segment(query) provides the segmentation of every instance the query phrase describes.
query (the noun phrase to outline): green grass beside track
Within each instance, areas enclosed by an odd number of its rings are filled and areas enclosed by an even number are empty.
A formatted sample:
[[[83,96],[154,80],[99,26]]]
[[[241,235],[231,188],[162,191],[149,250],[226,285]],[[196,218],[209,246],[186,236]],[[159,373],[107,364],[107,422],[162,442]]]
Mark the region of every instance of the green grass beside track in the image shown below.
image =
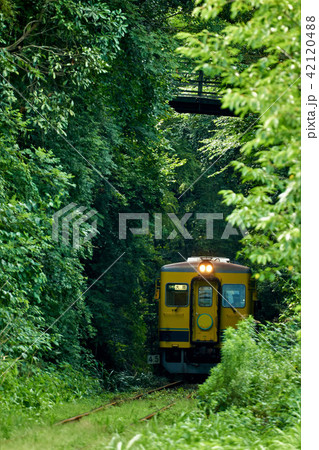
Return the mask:
[[[194,400],[185,398],[190,391],[179,388],[173,390],[156,392],[144,398],[133,401],[124,402],[119,405],[109,407],[104,410],[97,412],[83,418],[79,421],[61,425],[53,425],[58,421],[90,410],[114,399],[114,395],[109,394],[99,397],[54,406],[51,410],[47,411],[40,417],[26,415],[17,411],[11,419],[10,428],[10,436],[6,439],[0,439],[0,449],[33,449],[37,450],[54,449],[79,449],[83,448],[104,449],[120,438],[128,442],[136,435],[145,432],[147,428],[153,427],[152,421],[156,420],[156,425],[168,425],[174,423],[175,418],[186,411],[191,411],[194,407]],[[148,423],[140,423],[139,419],[154,411],[159,409],[174,401],[178,401],[172,408],[162,412]],[[115,398],[127,398],[133,394],[119,395]]]

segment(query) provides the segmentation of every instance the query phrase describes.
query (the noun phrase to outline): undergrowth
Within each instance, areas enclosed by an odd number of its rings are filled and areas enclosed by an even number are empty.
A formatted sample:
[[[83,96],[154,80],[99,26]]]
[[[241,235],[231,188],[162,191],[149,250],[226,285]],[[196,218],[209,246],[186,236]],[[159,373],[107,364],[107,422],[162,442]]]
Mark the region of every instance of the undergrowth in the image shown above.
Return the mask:
[[[173,448],[184,449],[201,448],[206,449],[268,449],[272,450],[279,449],[292,450],[300,448],[300,361],[299,318],[291,318],[283,323],[260,325],[257,331],[255,323],[251,318],[240,323],[237,329],[230,328],[226,330],[221,363],[212,369],[211,374],[203,385],[199,387],[197,408],[190,413],[176,417],[173,424],[157,424],[156,421],[144,432],[135,435],[130,441],[126,442],[119,436],[115,436],[107,448],[117,450],[133,448],[150,449],[169,449]]]
[[[32,366],[29,364],[18,364],[11,366],[13,362],[9,361],[1,364],[0,381],[0,398],[2,413],[4,409],[10,409],[15,406],[32,410],[42,410],[60,402],[71,401],[75,399],[100,393],[102,389],[101,380],[92,377],[84,371],[76,370],[67,364],[56,366],[52,364],[47,364],[43,366]]]
[[[208,414],[226,410],[230,407],[246,408],[266,426],[276,426],[281,427],[295,423],[294,412],[299,410],[300,402],[300,345],[297,337],[298,323],[296,319],[291,319],[287,322],[262,326],[258,333],[252,318],[239,323],[238,330],[230,328],[225,331],[226,340],[222,349],[222,363],[213,369],[211,375],[199,390],[200,406],[205,409]]]
[[[213,368],[206,382],[199,387],[196,405],[179,411],[173,409],[158,416],[149,424],[134,434],[123,434],[118,427],[108,439],[103,438],[103,448],[122,450],[131,448],[150,449],[191,449],[195,448],[212,449],[300,449],[300,360],[299,319],[290,318],[281,323],[256,326],[253,318],[240,322],[237,329],[229,328],[225,333],[221,363]],[[93,378],[88,373],[75,370],[68,366],[61,366],[58,371],[52,366],[27,368],[21,364],[2,376],[0,391],[2,407],[0,413],[1,437],[7,439],[14,435],[13,431],[25,427],[26,420],[31,425],[39,419],[38,423],[52,424],[57,418],[56,404],[60,403],[64,409],[59,413],[62,418],[71,415],[72,405],[76,405],[80,412],[90,409],[102,400],[101,392],[110,397],[116,393],[125,392],[124,397],[134,390],[143,389],[166,382],[150,374],[115,372],[101,372],[100,378]],[[91,419],[102,427],[107,426],[107,415]],[[164,394],[156,393],[151,399],[153,409],[157,409],[159,398]],[[91,448],[101,448],[102,441],[96,440]],[[50,408],[52,412],[52,421],[48,420]],[[66,448],[74,448],[71,443]]]
[[[100,403],[106,402],[116,395],[121,393],[124,397],[135,391],[139,391],[149,387],[158,386],[164,380],[160,380],[151,373],[134,373],[106,371],[101,368],[92,370],[76,369],[68,364],[53,365],[49,363],[36,365],[29,362],[17,361],[7,359],[1,361],[0,368],[0,438],[8,438],[19,430],[24,430],[26,425],[31,426],[38,424],[53,423],[58,419],[57,415],[66,416],[92,409]]]

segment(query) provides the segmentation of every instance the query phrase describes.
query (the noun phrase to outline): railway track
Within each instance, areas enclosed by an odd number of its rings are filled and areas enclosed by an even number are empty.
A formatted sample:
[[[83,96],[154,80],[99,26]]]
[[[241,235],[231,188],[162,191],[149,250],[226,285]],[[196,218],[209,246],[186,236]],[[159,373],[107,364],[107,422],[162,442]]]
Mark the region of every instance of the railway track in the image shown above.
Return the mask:
[[[175,405],[178,402],[176,401],[173,402],[155,411],[144,417],[140,419],[139,418],[139,422],[144,422],[149,420],[159,413],[164,411]],[[186,396],[186,399],[190,399],[192,395],[195,391],[192,392]]]
[[[183,380],[179,380],[151,390],[136,395],[125,399],[120,399],[100,406],[89,411],[83,413],[60,421],[55,423],[54,425],[62,425],[68,423],[79,421],[81,419],[99,411],[101,411],[109,407],[118,405],[127,402],[136,400],[151,394],[165,389],[169,389],[177,386],[178,385],[183,383]],[[141,422],[146,421],[150,419],[160,412],[173,406],[176,402],[176,401],[138,420]],[[187,397],[190,398],[191,394]]]

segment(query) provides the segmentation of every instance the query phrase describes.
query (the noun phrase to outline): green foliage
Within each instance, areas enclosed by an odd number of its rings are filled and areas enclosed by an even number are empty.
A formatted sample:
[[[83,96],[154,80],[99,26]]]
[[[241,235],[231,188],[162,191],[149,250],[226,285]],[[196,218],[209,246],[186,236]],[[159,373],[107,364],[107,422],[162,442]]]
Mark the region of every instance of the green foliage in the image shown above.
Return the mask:
[[[282,270],[290,271],[292,278],[298,281],[300,277],[300,128],[300,66],[299,62],[300,48],[300,33],[299,29],[300,5],[298,1],[279,3],[275,0],[265,2],[236,0],[229,7],[231,24],[226,22],[221,32],[215,33],[205,30],[195,35],[184,33],[179,35],[188,42],[180,51],[186,56],[194,58],[207,75],[214,77],[219,75],[225,84],[223,106],[234,110],[237,115],[250,117],[249,134],[234,132],[233,139],[241,144],[242,157],[232,163],[236,171],[240,173],[242,182],[248,188],[246,192],[222,191],[225,203],[236,207],[228,219],[233,224],[245,226],[249,232],[243,242],[245,256],[260,267],[261,279],[281,276]],[[204,20],[214,20],[221,11],[225,11],[226,1],[198,0],[194,13]],[[219,156],[222,146],[210,148],[211,155]],[[243,13],[249,13],[246,21],[241,21]]]
[[[160,385],[163,385],[168,382],[166,378],[160,378],[149,372],[134,373],[109,371],[103,371],[102,375],[104,387],[109,391],[116,392],[137,391],[135,390],[157,387]]]
[[[202,449],[227,450],[268,449],[275,450],[282,449],[295,450],[300,448],[300,426],[296,425],[283,430],[276,428],[265,431],[258,420],[247,410],[233,408],[228,411],[223,412],[209,418],[203,412],[196,410],[190,413],[183,413],[171,420],[164,418],[157,423],[152,423],[148,429],[144,430],[129,439],[125,439],[118,437],[113,439],[108,446],[109,450],[121,448],[127,449],[132,447],[137,449],[144,450],[149,448],[170,450],[172,448],[185,449],[204,448]]]
[[[73,96],[77,89],[88,89],[94,82],[97,76],[106,72],[110,62],[119,49],[119,40],[125,33],[125,18],[120,10],[111,11],[103,2],[96,0],[93,4],[87,1],[79,2],[61,0],[56,2],[34,1],[29,2],[27,8],[23,8],[23,16],[21,10],[23,3],[18,0],[13,3],[16,10],[14,27],[8,26],[12,21],[11,17],[2,16],[4,34],[0,37],[0,41],[3,45],[0,57],[4,67],[3,76],[7,78],[12,74],[11,84],[13,82],[16,88],[24,92],[20,105],[29,117],[33,126],[38,127],[46,132],[52,127],[64,135],[70,116],[74,115],[74,101]],[[8,84],[2,78],[1,83],[9,88]],[[15,73],[21,75],[17,81],[14,77]],[[22,86],[27,86],[27,93]],[[54,34],[49,30],[54,29]]]
[[[76,292],[80,294],[84,279],[81,273],[82,268],[77,254],[66,248],[61,250],[51,239],[52,225],[52,216],[55,210],[67,196],[71,177],[65,173],[52,153],[42,148],[23,148],[17,141],[19,127],[24,132],[28,124],[22,120],[21,114],[13,110],[7,109],[2,117],[0,127],[3,132],[0,144],[0,164],[1,168],[0,187],[0,237],[1,241],[0,260],[1,269],[0,280],[1,289],[0,294],[0,327],[1,356],[16,357],[22,355],[26,359],[36,350],[38,359],[52,349],[51,344],[60,344],[70,355],[75,353],[71,349],[77,340],[76,336],[66,344],[61,338],[63,322],[54,327],[52,337],[42,332],[53,322],[55,314],[63,310]],[[83,314],[90,318],[81,301],[78,306],[79,318],[74,320],[73,327],[77,328]],[[88,251],[84,248],[81,255],[84,256]],[[10,134],[6,129],[9,122]],[[62,302],[57,305],[58,298]],[[71,293],[70,282],[73,286]],[[54,289],[55,296],[51,297]]]
[[[71,201],[70,194],[75,186],[77,170],[69,171],[74,159],[69,165],[65,165],[66,153],[55,151],[56,134],[63,135],[74,112],[74,96],[81,90],[88,90],[93,84],[96,76],[105,72],[108,65],[107,59],[111,60],[118,49],[119,40],[125,32],[124,18],[120,11],[111,11],[101,2],[39,2],[28,2],[27,6],[18,0],[10,3],[11,9],[5,8],[0,18],[2,27],[0,32],[2,77],[0,81],[2,114],[0,127],[1,139],[1,163],[0,196],[1,220],[0,227],[1,255],[0,295],[1,357],[19,357],[32,360],[41,358],[62,359],[78,366],[88,359],[87,351],[81,347],[83,341],[94,333],[90,323],[90,312],[80,296],[85,289],[85,279],[81,258],[88,258],[92,253],[90,244],[83,245],[78,252],[68,247],[58,245],[51,239],[53,214]],[[91,167],[81,176],[92,189],[92,178],[87,175],[93,171]],[[75,310],[62,314],[76,299]],[[54,322],[61,314],[61,320]]]
[[[75,370],[69,365],[65,363],[58,366],[50,364],[41,367],[22,363],[14,366],[13,370],[8,371],[4,377],[2,377],[0,387],[1,395],[2,413],[16,407],[27,408],[40,412],[51,407],[56,404],[85,396],[90,396],[97,394],[101,391],[101,384],[100,380],[90,377],[88,373],[80,369]],[[4,370],[13,363],[8,359],[1,363]]]
[[[217,367],[213,368],[210,376],[200,389],[199,393],[203,407],[214,412],[221,411],[234,407],[241,408],[247,408],[267,426],[276,426],[281,427],[295,424],[295,414],[299,411],[300,399],[300,344],[297,338],[298,323],[291,320],[287,323],[271,324],[262,327],[258,334],[255,329],[254,321],[251,319],[240,322],[237,330],[230,328],[226,329],[222,350],[222,362]]]
[[[238,235],[233,235],[228,239],[221,239],[227,224],[226,218],[233,209],[222,203],[222,198],[218,194],[221,188],[231,188],[234,184],[239,182],[239,177],[229,165],[232,159],[236,158],[239,152],[236,148],[230,150],[227,156],[229,164],[224,168],[225,161],[218,162],[213,166],[214,177],[207,179],[203,174],[211,164],[211,156],[206,148],[206,143],[218,141],[221,145],[225,140],[228,128],[238,128],[244,124],[238,119],[223,118],[217,119],[212,116],[170,113],[160,124],[161,129],[171,148],[185,164],[176,168],[176,180],[171,189],[178,198],[178,204],[168,203],[166,207],[167,212],[175,212],[178,217],[182,217],[187,212],[194,213],[187,222],[187,229],[194,239],[184,240],[181,235],[169,243],[160,243],[164,257],[169,261],[178,261],[180,257],[178,251],[185,256],[199,255],[226,255],[234,260],[240,247],[239,241],[243,236],[238,229]],[[213,239],[206,239],[206,223],[202,220],[196,220],[196,213],[216,213],[223,214],[223,220],[214,220],[214,226]],[[164,230],[163,235],[167,237],[172,230],[172,224],[163,220]]]
[[[69,410],[76,401],[84,400],[91,397],[95,399],[102,391],[102,380],[91,376],[87,371],[79,369],[74,370],[69,364],[65,363],[59,365],[49,364],[32,365],[24,362],[19,362],[0,379],[0,397],[1,405],[0,420],[1,424],[0,431],[0,439],[8,439],[28,429],[32,423],[41,423],[49,418],[49,422],[52,423],[51,415],[54,415],[54,411],[67,402],[69,407],[65,414],[69,414]],[[1,362],[2,369],[9,368],[13,360],[7,359]],[[53,422],[58,420],[59,416],[53,418]]]
[[[108,368],[127,369],[145,366],[145,349],[147,298],[153,288],[153,278],[159,264],[153,243],[149,239],[118,241],[118,212],[159,210],[168,197],[175,203],[168,186],[175,181],[175,168],[182,164],[157,127],[158,120],[165,114],[168,107],[165,101],[170,92],[168,68],[175,57],[170,49],[176,45],[170,34],[163,31],[171,14],[184,6],[181,1],[146,2],[113,0],[109,2],[60,0],[55,2],[14,0],[2,3],[0,19],[0,57],[1,67],[0,88],[2,119],[0,124],[1,144],[1,169],[0,190],[1,212],[0,235],[1,252],[0,297],[0,326],[1,356],[34,360],[68,361],[75,367],[91,363],[90,353],[104,360]],[[99,234],[93,245],[87,244],[76,250],[51,240],[52,217],[54,213],[71,202],[96,209],[99,214]],[[82,293],[126,250],[125,260],[99,281],[89,293],[89,298],[82,298]],[[74,301],[74,307],[63,314]]]

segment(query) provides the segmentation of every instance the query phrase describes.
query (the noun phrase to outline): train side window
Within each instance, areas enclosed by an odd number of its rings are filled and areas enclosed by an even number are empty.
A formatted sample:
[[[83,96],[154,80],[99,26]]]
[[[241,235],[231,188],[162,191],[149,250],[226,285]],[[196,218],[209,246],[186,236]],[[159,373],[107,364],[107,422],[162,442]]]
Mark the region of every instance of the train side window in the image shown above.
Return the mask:
[[[230,308],[232,306],[236,308],[244,308],[246,304],[246,289],[245,285],[241,284],[224,284],[222,287],[222,306],[226,308]]]
[[[175,306],[187,306],[188,304],[188,294],[189,290],[188,288],[188,284],[174,283],[167,283],[166,286],[166,294],[165,299],[166,306],[170,306],[168,307]]]
[[[198,306],[201,307],[211,307],[212,305],[212,303],[213,291],[211,286],[199,286],[198,291]]]

